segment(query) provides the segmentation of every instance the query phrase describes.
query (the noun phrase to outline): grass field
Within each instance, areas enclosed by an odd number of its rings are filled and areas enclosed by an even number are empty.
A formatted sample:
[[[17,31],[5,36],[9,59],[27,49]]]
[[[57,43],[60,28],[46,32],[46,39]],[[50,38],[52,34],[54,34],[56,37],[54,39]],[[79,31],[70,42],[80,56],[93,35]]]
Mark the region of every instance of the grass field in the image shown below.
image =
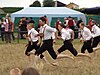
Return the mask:
[[[96,54],[95,58],[93,54],[91,54],[92,59],[92,63],[88,62],[91,60],[86,57],[75,57],[75,62],[67,58],[61,59],[59,59],[59,65],[58,67],[54,66],[47,65],[43,60],[39,60],[38,64],[42,64],[39,66],[38,65],[38,69],[41,75],[100,75],[100,51],[97,51]],[[16,68],[17,67],[21,69],[22,70],[30,65],[29,64],[29,63],[26,56],[24,54],[25,49],[26,41],[23,40],[19,42],[21,43],[19,44],[13,42],[12,44],[8,44],[2,43],[0,41],[0,75],[9,75],[9,71],[13,68]],[[74,41],[74,46],[78,51],[79,53],[82,45],[82,43],[81,43],[77,40]],[[54,45],[55,52],[56,50],[57,52],[57,50],[60,46],[61,44],[62,46],[62,42],[59,40],[58,39],[56,45]],[[51,61],[52,63],[52,59],[46,51],[44,54],[50,63]],[[68,51],[66,51],[62,53],[67,54],[72,56],[72,54]],[[34,55],[32,55],[33,59],[34,62]]]

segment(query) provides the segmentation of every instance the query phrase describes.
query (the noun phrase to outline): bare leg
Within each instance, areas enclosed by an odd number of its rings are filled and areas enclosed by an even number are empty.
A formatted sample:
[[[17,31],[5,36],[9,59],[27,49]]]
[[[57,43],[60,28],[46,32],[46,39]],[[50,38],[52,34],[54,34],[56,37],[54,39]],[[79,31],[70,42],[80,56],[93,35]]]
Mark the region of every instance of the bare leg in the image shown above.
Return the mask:
[[[54,66],[59,66],[57,59],[52,62],[54,63],[50,63]]]
[[[58,54],[57,57],[56,61],[55,59],[53,63],[50,63],[54,66],[59,66],[57,59],[66,58],[72,59],[73,61],[74,58],[70,56],[63,54]]]
[[[79,53],[78,52],[77,56],[82,56],[83,57],[84,56],[89,58],[90,60],[91,58],[89,54]]]
[[[45,62],[45,63],[50,64],[46,58],[44,56],[43,59]]]
[[[34,62],[34,64],[35,68],[37,64],[36,64],[39,59],[39,56],[35,55]]]
[[[32,55],[30,54],[35,54],[35,51],[31,51],[27,53],[29,54]]]
[[[32,65],[32,60],[31,56],[28,56],[29,64]]]
[[[73,60],[74,58],[68,55],[62,54],[58,54],[57,59],[66,58],[68,58]]]
[[[98,50],[100,50],[100,47],[97,47],[93,48],[94,52]]]

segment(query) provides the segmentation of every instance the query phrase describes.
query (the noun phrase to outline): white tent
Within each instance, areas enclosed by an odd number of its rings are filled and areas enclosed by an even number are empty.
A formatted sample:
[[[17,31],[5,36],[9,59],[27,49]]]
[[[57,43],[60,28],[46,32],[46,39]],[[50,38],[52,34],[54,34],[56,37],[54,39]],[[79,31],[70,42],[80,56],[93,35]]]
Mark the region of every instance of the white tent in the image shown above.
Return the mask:
[[[25,8],[17,12],[11,14],[11,17],[14,22],[16,16],[17,17],[40,17],[45,15],[49,18],[48,19],[50,23],[52,19],[52,17],[66,17],[70,16],[73,17],[77,17],[79,21],[80,16],[81,17],[82,17],[84,22],[86,23],[86,18],[84,14],[80,12],[74,10],[64,7],[27,7],[29,8]]]

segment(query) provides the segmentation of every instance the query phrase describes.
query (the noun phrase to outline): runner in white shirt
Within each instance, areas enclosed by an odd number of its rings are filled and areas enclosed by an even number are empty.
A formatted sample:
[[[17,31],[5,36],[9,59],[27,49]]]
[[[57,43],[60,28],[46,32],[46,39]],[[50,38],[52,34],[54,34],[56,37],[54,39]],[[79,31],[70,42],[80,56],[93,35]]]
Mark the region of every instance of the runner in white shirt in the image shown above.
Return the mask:
[[[63,40],[64,42],[64,44],[58,49],[58,53],[60,56],[61,52],[62,52],[66,50],[67,49],[75,56],[85,56],[90,58],[88,54],[78,53],[76,49],[74,48],[72,43],[71,40],[71,36],[69,31],[64,28],[64,24],[60,24],[59,23],[58,28],[61,32],[61,37],[58,37],[58,38]],[[73,58],[69,56],[67,56],[70,58]],[[64,56],[66,55],[62,55],[62,57]]]
[[[64,28],[68,31],[71,37],[72,42],[74,39],[74,31],[68,27]]]
[[[80,26],[79,24],[81,31],[81,37],[80,41],[82,41],[84,43],[81,49],[81,53],[85,53],[86,48],[88,52],[91,53],[93,52],[92,45],[91,47],[92,39],[92,35],[90,30],[86,27],[85,28],[85,24],[82,22],[81,24],[80,22]]]
[[[27,26],[28,32],[28,37],[27,37],[29,41],[29,43],[25,52],[26,55],[29,56],[30,63],[32,63],[32,61],[30,57],[30,55],[36,53],[32,51],[33,49],[38,50],[36,49],[40,48],[40,37],[36,35],[39,33],[34,29],[34,27],[33,23],[29,23]],[[47,64],[48,62],[44,56],[43,54],[39,54],[41,55],[39,57],[45,61]],[[25,36],[25,35],[24,34],[24,36]]]
[[[93,39],[92,48],[96,50],[100,48],[100,47],[97,47],[98,43],[99,45],[100,39],[100,28],[94,23],[97,23],[93,20],[94,21],[91,21],[92,30],[90,31],[92,31]]]

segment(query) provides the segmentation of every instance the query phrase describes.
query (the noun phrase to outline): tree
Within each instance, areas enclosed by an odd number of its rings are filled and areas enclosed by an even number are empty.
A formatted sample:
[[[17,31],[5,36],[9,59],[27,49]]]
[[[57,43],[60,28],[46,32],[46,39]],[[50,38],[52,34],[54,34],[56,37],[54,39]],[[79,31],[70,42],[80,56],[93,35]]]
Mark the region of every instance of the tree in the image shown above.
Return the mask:
[[[46,7],[54,7],[55,6],[55,2],[52,0],[44,0],[43,2],[43,6]]]
[[[41,7],[41,3],[37,0],[34,2],[32,2],[34,3],[29,6],[31,7]]]

